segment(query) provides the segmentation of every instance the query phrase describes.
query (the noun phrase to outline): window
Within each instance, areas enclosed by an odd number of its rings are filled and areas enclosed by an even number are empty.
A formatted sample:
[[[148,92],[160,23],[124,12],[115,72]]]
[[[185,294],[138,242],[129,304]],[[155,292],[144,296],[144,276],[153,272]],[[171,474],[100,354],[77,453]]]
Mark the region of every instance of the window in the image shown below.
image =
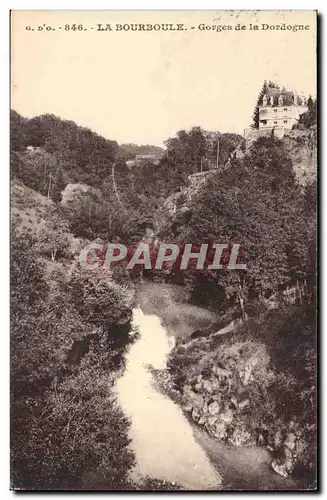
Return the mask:
[[[275,121],[274,120],[274,124],[277,124],[279,122]]]
[[[277,112],[277,109],[274,109],[274,112]]]
[[[287,111],[287,108],[284,108],[284,111]]]
[[[265,125],[267,124],[267,120],[261,120],[261,122],[264,126]]]
[[[284,120],[284,124],[287,124],[287,120]]]

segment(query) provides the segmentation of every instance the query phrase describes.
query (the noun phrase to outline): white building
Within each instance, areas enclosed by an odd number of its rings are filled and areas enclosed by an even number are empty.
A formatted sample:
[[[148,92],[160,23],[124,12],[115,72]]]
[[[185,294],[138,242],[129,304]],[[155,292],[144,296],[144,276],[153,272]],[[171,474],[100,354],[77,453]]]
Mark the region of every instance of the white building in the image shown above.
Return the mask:
[[[126,165],[129,167],[134,167],[132,166],[143,164],[141,163],[147,162],[151,163],[157,166],[160,162],[162,155],[154,154],[137,154],[135,158],[135,159],[126,161]]]
[[[300,115],[307,111],[306,101],[305,98],[300,99],[294,92],[283,90],[276,88],[268,88],[267,93],[263,96],[261,106],[259,103],[259,129],[276,128],[283,128],[287,130],[291,130],[293,126],[299,121]]]

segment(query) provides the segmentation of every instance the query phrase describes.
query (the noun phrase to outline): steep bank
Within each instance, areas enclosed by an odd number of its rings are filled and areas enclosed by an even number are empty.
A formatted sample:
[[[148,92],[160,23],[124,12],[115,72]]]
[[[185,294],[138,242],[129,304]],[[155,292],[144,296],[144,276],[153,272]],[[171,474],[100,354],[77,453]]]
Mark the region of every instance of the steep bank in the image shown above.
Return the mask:
[[[192,421],[191,414],[187,411],[182,415],[178,404],[172,402],[161,385],[160,381],[167,380],[166,359],[170,362],[180,348],[189,343],[197,347],[201,358],[206,358],[198,343],[200,339],[189,339],[193,330],[198,330],[201,324],[215,322],[214,315],[204,309],[185,303],[185,289],[179,286],[146,282],[138,288],[137,299],[141,309],[137,313],[137,317],[142,320],[143,337],[132,346],[126,359],[127,363],[126,373],[118,382],[119,401],[125,412],[131,418],[131,431],[130,435],[138,466],[133,474],[150,475],[163,479],[170,478],[190,488],[190,476],[197,478],[197,474],[202,468],[205,453],[222,478],[222,489],[300,489],[299,483],[290,478],[284,478],[274,473],[270,466],[272,458],[268,450],[253,443],[249,446],[237,446],[221,441],[211,435],[201,426]],[[186,354],[181,361],[181,367],[190,367],[190,359]],[[193,470],[186,465],[193,459],[197,467]],[[177,328],[184,323],[184,332],[182,336]],[[200,447],[201,451],[193,443],[194,438]],[[178,446],[178,442],[183,442],[183,447]],[[152,376],[155,367],[156,377]],[[210,348],[206,353],[210,357]],[[154,380],[159,380],[159,385]]]
[[[162,394],[153,385],[153,376],[147,366],[157,369],[165,368],[166,358],[174,343],[174,337],[168,335],[158,316],[151,314],[144,314],[140,308],[135,308],[133,318],[134,328],[138,329],[139,337],[130,348],[126,358],[126,369],[124,373],[118,380],[116,385],[119,402],[125,413],[131,419],[131,426],[129,435],[131,439],[131,446],[135,454],[136,465],[130,478],[137,483],[149,477],[180,484],[183,488],[196,490],[213,489],[219,489],[221,482],[221,477],[212,466],[204,451],[194,438],[191,427],[178,405]],[[182,447],[178,445],[182,437]]]
[[[208,456],[213,464],[220,472],[223,478],[223,490],[241,491],[256,490],[298,490],[302,488],[301,483],[293,478],[289,477],[286,478],[276,474],[271,467],[271,453],[266,449],[258,446],[244,447],[241,448],[218,441],[209,435],[194,423],[193,428],[193,433],[196,439]]]
[[[212,438],[236,447],[252,447],[256,445],[272,451],[271,468],[280,475],[286,477],[293,473],[305,479],[303,483],[310,484],[315,460],[315,425],[313,408],[315,399],[313,360],[314,352],[308,336],[308,325],[305,333],[301,336],[297,329],[293,314],[300,315],[299,311],[289,312],[288,320],[293,322],[293,341],[297,344],[292,346],[290,337],[285,339],[286,312],[284,317],[275,311],[271,311],[260,321],[241,325],[235,330],[224,335],[213,333],[201,338],[191,339],[182,342],[171,352],[168,364],[175,386],[179,391],[183,409],[197,425],[203,428]],[[283,353],[287,352],[288,365],[284,364]],[[303,316],[300,321],[305,324]]]
[[[315,180],[317,176],[317,130],[314,126],[309,129],[302,129],[292,130],[289,135],[286,135],[283,140],[285,147],[285,149],[292,159],[294,169],[298,182],[303,186]]]

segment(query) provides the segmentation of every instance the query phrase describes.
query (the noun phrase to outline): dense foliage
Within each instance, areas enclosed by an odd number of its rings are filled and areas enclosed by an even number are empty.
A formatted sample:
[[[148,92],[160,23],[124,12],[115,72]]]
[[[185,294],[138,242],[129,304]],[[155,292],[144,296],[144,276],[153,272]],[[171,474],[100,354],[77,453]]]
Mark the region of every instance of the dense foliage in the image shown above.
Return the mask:
[[[246,264],[247,270],[233,271],[224,269],[217,272],[205,268],[201,271],[191,268],[184,272],[180,272],[177,265],[171,273],[188,285],[196,301],[202,300],[203,305],[210,305],[219,309],[225,309],[237,304],[241,296],[246,308],[248,302],[269,296],[286,287],[299,281],[307,286],[311,285],[314,272],[312,253],[315,245],[315,204],[309,204],[315,185],[308,185],[305,191],[301,190],[296,182],[291,161],[284,149],[281,141],[270,138],[260,138],[252,145],[243,158],[232,160],[230,168],[221,171],[202,186],[195,197],[188,204],[189,214],[188,221],[178,226],[174,225],[167,229],[167,236],[181,246],[188,242],[198,245],[204,243],[213,244],[240,244],[239,261]]]
[[[166,141],[166,151],[154,146],[137,146],[130,144],[118,146],[117,142],[104,139],[88,129],[77,126],[74,122],[63,120],[53,115],[44,115],[28,120],[12,110],[11,115],[11,176],[55,202],[62,201],[65,216],[72,234],[79,237],[93,239],[99,237],[108,241],[117,236],[127,241],[134,236],[134,219],[143,231],[145,226],[150,227],[155,225],[155,211],[162,205],[169,194],[185,183],[190,174],[211,168],[217,164],[217,146],[219,141],[219,165],[225,164],[237,146],[243,143],[242,137],[234,134],[223,134],[205,131],[199,127],[194,127],[188,131],[178,131],[177,136]],[[124,161],[138,154],[158,154],[163,157],[157,165],[146,159],[129,169]]]
[[[307,103],[308,110],[300,116],[299,125],[299,127],[309,128],[313,126],[316,126],[317,122],[317,101],[315,100],[310,96],[309,97]]]
[[[257,129],[259,128],[259,106],[262,105],[262,101],[263,97],[267,92],[269,88],[279,88],[279,86],[274,82],[270,80],[269,83],[265,80],[260,91],[258,96],[256,105],[254,109],[252,119],[252,123],[251,127]]]
[[[161,147],[150,145],[143,145],[139,146],[135,144],[130,143],[126,144],[120,144],[120,155],[123,159],[127,160],[131,159],[135,159],[136,155],[155,155],[159,157],[163,155],[164,151]]]
[[[175,351],[172,364],[182,385],[190,376],[202,374],[203,358],[213,365],[232,351],[231,383],[237,393],[237,363],[244,358],[236,344],[246,342],[257,352],[257,344],[263,345],[272,367],[263,367],[250,391],[253,409],[241,422],[251,430],[268,424],[274,437],[278,426],[285,430],[294,418],[305,445],[301,464],[312,470],[315,450],[307,444],[315,439],[315,424],[312,420],[315,407],[315,330],[314,311],[316,295],[316,185],[314,181],[302,187],[297,183],[292,162],[283,142],[272,138],[260,138],[247,148],[239,135],[206,131],[198,127],[180,131],[166,141],[166,149],[158,165],[146,160],[129,169],[125,161],[136,154],[163,153],[155,147],[117,144],[71,122],[48,114],[28,120],[11,112],[11,170],[13,182],[11,281],[11,412],[12,483],[16,487],[40,489],[47,488],[130,488],[126,477],[134,459],[128,448],[128,422],[117,405],[111,386],[115,373],[123,364],[123,352],[130,340],[128,336],[134,290],[129,273],[118,267],[111,273],[102,268],[85,274],[74,261],[85,243],[93,240],[138,243],[149,228],[163,241],[177,243],[182,249],[184,244],[220,243],[229,245],[223,256],[224,267],[221,271],[196,270],[194,265],[182,272],[176,264],[161,278],[184,284],[191,300],[200,305],[244,318],[243,329],[226,346],[195,343]],[[239,261],[247,264],[246,270],[226,270],[232,243],[240,245]],[[301,119],[301,127],[312,127],[317,119],[314,101]],[[285,303],[283,297],[290,290],[295,290],[296,304]],[[286,406],[286,400],[292,396],[295,402],[292,416]],[[267,315],[267,308],[271,302],[281,304],[277,315],[275,308]],[[173,215],[166,209],[170,196],[175,200]],[[171,488],[158,482],[156,488]]]
[[[118,285],[110,284],[106,278],[82,276],[76,269],[69,280],[66,270],[60,264],[53,267],[41,262],[37,255],[39,241],[27,235],[18,236],[14,233],[12,238],[11,273],[11,427],[12,483],[16,488],[47,489],[61,489],[93,487],[108,489],[116,488],[124,482],[133,458],[128,448],[127,428],[128,422],[117,405],[109,386],[110,378],[121,362],[121,355],[128,339],[118,347],[114,341],[121,323],[130,320],[131,298]],[[124,301],[125,307],[123,314],[119,314]]]

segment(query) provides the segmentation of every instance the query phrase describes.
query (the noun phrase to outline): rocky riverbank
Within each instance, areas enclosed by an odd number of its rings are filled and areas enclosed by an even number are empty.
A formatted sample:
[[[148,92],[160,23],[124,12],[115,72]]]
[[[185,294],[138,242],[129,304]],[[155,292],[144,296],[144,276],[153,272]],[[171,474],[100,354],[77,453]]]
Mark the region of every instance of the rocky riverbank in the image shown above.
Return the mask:
[[[301,418],[291,418],[291,412],[287,412],[287,402],[279,400],[278,391],[283,391],[283,384],[294,382],[275,372],[266,344],[255,341],[243,341],[230,335],[221,337],[212,336],[190,340],[179,345],[171,352],[168,364],[171,380],[164,383],[169,392],[178,390],[180,403],[183,409],[197,425],[202,427],[213,439],[238,447],[259,446],[268,450],[271,454],[271,467],[279,476],[287,477],[306,465],[310,445],[307,441],[306,430],[301,423]]]

